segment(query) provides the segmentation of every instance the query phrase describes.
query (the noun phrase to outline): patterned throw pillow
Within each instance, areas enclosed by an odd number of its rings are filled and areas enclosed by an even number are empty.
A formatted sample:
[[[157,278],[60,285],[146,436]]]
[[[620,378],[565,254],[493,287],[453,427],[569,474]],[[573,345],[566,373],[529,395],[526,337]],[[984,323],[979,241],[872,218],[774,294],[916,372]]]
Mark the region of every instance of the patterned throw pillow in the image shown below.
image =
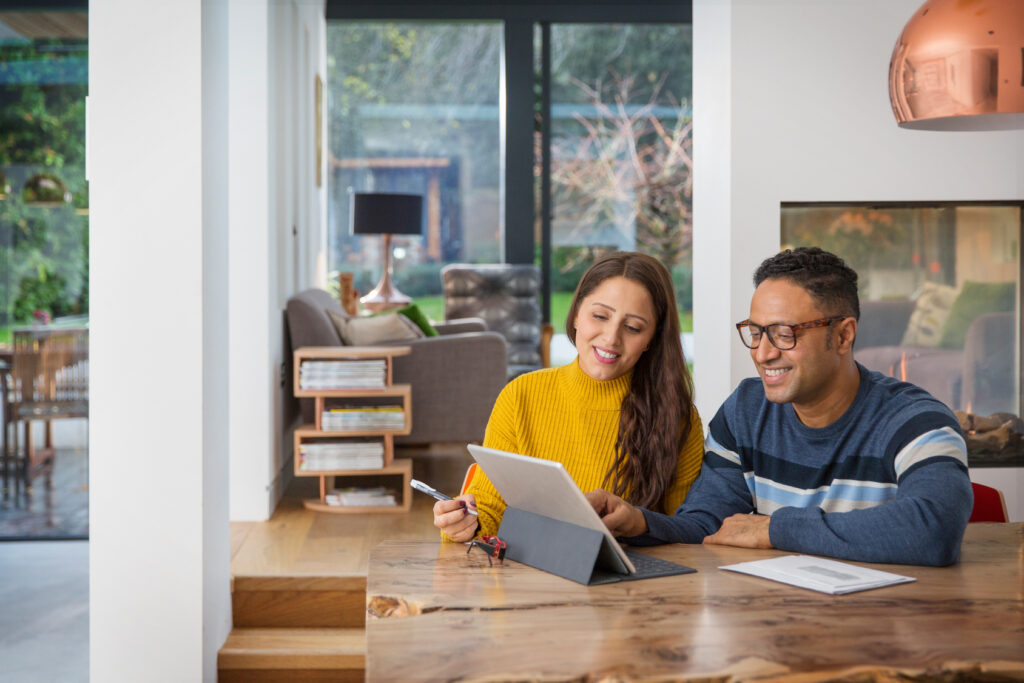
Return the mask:
[[[938,347],[946,321],[959,290],[951,286],[927,282],[922,285],[921,292],[917,299],[901,344],[907,346]]]
[[[390,313],[369,317],[349,317],[332,310],[327,311],[344,344],[351,346],[370,346],[384,342],[411,341],[425,336],[420,328],[403,315],[396,313]]]

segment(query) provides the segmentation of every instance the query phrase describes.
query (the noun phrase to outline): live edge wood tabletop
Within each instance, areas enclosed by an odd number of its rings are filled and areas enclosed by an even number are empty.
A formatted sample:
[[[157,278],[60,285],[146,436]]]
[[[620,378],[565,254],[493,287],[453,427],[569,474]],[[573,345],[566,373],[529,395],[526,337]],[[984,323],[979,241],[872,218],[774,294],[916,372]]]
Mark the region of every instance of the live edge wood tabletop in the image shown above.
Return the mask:
[[[1024,523],[968,525],[958,565],[940,568],[894,565],[864,565],[917,578],[916,582],[835,597],[745,575],[719,570],[718,566],[789,553],[700,545],[669,545],[643,550],[699,570],[694,574],[587,587],[508,560],[491,568],[483,551],[458,544],[387,541],[370,552],[367,591],[367,680],[653,680],[775,681],[1024,680]]]

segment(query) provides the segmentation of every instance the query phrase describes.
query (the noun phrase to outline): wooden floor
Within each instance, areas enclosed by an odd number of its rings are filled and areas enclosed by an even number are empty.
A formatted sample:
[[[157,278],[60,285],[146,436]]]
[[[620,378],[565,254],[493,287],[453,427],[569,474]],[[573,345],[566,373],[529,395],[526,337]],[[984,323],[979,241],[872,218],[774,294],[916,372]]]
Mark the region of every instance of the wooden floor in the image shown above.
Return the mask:
[[[231,524],[232,631],[218,655],[218,679],[224,683],[333,683],[364,680],[365,652],[366,577],[370,550],[385,540],[439,540],[439,534],[432,524],[433,498],[415,492],[409,513],[335,514],[305,510],[301,500],[318,495],[317,478],[295,478],[269,522]],[[458,490],[471,460],[463,444],[448,444],[419,449],[397,449],[396,456],[413,460],[413,476],[453,495]]]
[[[312,512],[302,507],[302,498],[317,496],[317,479],[312,477],[294,479],[270,521],[264,522],[231,523],[231,569],[233,577],[310,576],[366,576],[369,551],[383,540],[429,540],[438,538],[438,531],[433,527],[431,509],[435,500],[423,494],[413,492],[412,509],[410,513],[360,514],[333,514]],[[424,448],[396,449],[396,457],[407,457],[413,459],[413,476],[453,495],[457,493],[471,459],[463,444],[442,444]]]

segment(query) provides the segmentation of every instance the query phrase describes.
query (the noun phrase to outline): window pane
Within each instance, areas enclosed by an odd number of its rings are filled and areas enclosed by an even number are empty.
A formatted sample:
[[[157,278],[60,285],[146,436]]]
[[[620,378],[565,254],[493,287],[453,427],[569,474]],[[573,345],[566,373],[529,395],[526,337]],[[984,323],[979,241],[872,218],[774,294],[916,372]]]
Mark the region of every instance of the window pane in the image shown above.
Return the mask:
[[[439,269],[448,262],[497,262],[500,258],[501,235],[499,94],[502,28],[499,23],[416,22],[328,22],[329,186],[329,282],[335,287],[337,270],[355,273],[355,287],[365,295],[381,277],[380,238],[349,235],[349,192],[406,192],[424,195],[424,236],[413,238],[396,237],[392,258],[395,284],[437,320],[444,319]]]
[[[45,398],[19,380],[51,375],[32,372],[54,340],[78,339],[73,361],[61,355],[56,384],[61,400],[74,401],[77,414],[84,414],[87,403],[87,375],[81,334],[66,329],[87,327],[89,303],[88,274],[89,198],[84,171],[85,133],[84,101],[87,90],[87,16],[85,12],[0,11],[0,361],[13,365],[17,380],[3,409],[15,416],[19,411],[46,410]],[[85,418],[53,420],[55,454],[35,470],[52,467],[54,490],[48,493],[43,476],[17,482],[27,449],[23,420],[11,425],[5,440],[16,453],[5,505],[0,510],[0,537],[83,537],[88,535],[87,424]],[[44,424],[35,420],[34,456],[41,457]],[[35,496],[25,495],[30,482]]]
[[[1024,425],[1021,421],[1021,266],[1022,206],[965,204],[930,207],[809,206],[785,205],[782,211],[783,247],[816,245],[842,256],[860,275],[861,315],[854,356],[868,368],[918,384],[959,413],[968,435],[970,466],[1024,464]],[[980,429],[980,417],[995,416],[984,423],[994,429]]]
[[[575,353],[564,334],[565,318],[574,288],[583,272],[600,254],[616,250],[639,250],[659,258],[672,271],[689,360],[692,323],[691,242],[692,238],[691,201],[691,25],[675,24],[556,24],[551,27],[552,308],[551,315],[557,334],[553,349],[553,363],[571,360]]]

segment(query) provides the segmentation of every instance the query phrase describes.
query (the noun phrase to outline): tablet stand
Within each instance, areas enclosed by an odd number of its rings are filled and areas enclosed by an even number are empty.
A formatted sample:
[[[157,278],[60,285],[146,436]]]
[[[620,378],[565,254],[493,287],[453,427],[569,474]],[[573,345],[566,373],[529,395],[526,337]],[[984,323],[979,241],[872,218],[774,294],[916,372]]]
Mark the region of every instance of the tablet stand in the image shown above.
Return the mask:
[[[614,567],[619,558],[609,546],[605,535],[597,531],[513,507],[506,507],[498,534],[507,544],[506,557],[513,560],[585,585],[618,580],[626,577],[625,567]],[[609,574],[617,575],[622,578],[612,578]]]

